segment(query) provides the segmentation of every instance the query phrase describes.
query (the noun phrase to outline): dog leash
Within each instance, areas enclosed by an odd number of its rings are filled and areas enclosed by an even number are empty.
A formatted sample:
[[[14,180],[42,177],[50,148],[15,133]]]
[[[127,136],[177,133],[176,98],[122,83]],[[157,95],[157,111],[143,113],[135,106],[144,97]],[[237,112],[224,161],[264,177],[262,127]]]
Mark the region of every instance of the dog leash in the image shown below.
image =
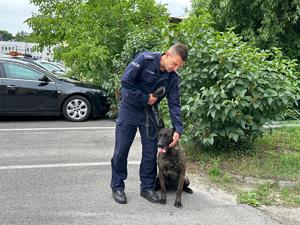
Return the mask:
[[[158,133],[159,117],[158,109],[154,108],[156,107],[152,105],[153,106],[147,106],[145,107],[146,119],[146,124],[145,122],[146,129],[146,133],[147,137],[149,140],[153,140],[157,137]],[[166,88],[164,86],[160,86],[154,91],[153,96],[157,97],[159,98],[164,96],[166,92]],[[155,130],[154,132],[154,136],[150,136],[149,130],[150,126],[150,122],[152,123]],[[150,114],[150,112],[152,112],[154,116],[154,121]]]

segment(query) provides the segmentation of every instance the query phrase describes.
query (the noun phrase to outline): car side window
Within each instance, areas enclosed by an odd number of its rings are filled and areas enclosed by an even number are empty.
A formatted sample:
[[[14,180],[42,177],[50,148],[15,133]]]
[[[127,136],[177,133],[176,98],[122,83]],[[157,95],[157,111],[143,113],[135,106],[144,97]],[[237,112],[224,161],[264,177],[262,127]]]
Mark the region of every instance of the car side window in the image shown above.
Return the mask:
[[[3,64],[5,73],[7,78],[17,79],[32,80],[38,80],[41,74],[29,68],[27,68],[21,65],[10,63],[5,63]]]

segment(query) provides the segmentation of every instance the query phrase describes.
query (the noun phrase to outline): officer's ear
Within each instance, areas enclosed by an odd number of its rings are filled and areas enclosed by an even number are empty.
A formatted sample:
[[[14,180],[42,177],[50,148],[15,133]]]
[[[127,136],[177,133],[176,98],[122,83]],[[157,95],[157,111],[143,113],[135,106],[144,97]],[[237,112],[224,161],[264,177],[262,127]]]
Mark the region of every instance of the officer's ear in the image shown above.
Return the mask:
[[[170,50],[169,52],[168,50],[166,53],[165,51],[166,58],[168,58],[171,54]]]

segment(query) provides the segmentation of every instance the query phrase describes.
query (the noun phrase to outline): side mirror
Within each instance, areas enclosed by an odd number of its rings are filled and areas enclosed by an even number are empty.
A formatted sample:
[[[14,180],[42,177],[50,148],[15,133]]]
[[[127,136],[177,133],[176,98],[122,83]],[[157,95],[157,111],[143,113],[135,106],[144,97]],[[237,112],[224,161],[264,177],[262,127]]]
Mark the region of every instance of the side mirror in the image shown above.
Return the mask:
[[[44,82],[48,82],[51,80],[45,75],[41,75],[38,80]]]

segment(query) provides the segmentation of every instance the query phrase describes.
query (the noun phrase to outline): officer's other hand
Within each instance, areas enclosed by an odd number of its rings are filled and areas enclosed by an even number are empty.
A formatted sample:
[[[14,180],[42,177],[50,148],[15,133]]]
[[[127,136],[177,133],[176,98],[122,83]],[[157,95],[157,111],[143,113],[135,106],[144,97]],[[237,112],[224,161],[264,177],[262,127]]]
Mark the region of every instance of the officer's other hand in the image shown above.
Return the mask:
[[[178,142],[180,138],[180,137],[179,133],[175,132],[174,131],[173,138],[173,143],[172,141],[169,145],[170,148],[173,148]]]
[[[152,105],[156,102],[158,98],[156,97],[151,93],[150,95],[149,93],[149,96],[148,105]]]

